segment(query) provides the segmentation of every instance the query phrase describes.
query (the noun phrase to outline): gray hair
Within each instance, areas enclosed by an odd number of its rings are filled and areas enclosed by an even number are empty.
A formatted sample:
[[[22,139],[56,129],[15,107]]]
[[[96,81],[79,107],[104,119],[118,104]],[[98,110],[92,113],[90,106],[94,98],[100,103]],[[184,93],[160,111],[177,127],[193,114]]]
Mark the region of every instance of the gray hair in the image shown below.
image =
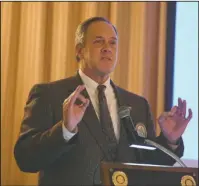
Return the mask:
[[[105,22],[109,24],[114,28],[116,35],[118,35],[118,33],[116,27],[109,21],[105,18],[103,17],[92,17],[79,24],[79,26],[77,28],[75,35],[75,47],[79,45],[85,46],[84,45],[85,39],[85,35],[88,28],[90,24],[94,22],[98,22],[100,21]],[[79,56],[76,56],[76,57],[77,62],[81,61],[80,60]]]

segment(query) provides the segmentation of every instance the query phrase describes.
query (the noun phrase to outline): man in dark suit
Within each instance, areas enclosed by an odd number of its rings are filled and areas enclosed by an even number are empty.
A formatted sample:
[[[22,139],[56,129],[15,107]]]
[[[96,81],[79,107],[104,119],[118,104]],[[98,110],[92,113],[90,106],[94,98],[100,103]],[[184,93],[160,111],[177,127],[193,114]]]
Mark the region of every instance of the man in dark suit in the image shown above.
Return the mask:
[[[46,84],[39,84],[34,86],[31,91],[25,107],[25,112],[21,127],[21,132],[15,146],[14,153],[18,166],[22,171],[35,173],[39,171],[39,185],[91,185],[100,184],[99,166],[101,161],[118,162],[134,162],[156,164],[172,165],[176,162],[170,157],[158,150],[151,152],[145,151],[141,152],[128,146],[134,141],[129,141],[127,132],[118,116],[118,109],[122,106],[131,106],[131,116],[135,124],[141,123],[142,127],[146,128],[147,138],[152,139],[172,151],[180,157],[183,155],[184,146],[181,136],[192,116],[191,110],[189,110],[189,116],[185,119],[186,111],[186,102],[180,99],[177,106],[173,107],[170,112],[164,112],[159,118],[159,123],[162,131],[159,137],[155,137],[154,125],[152,119],[148,102],[144,98],[129,92],[115,85],[110,79],[110,74],[114,69],[117,62],[118,38],[116,29],[107,19],[100,17],[94,17],[80,24],[76,33],[76,57],[80,67],[77,74],[73,77]]]

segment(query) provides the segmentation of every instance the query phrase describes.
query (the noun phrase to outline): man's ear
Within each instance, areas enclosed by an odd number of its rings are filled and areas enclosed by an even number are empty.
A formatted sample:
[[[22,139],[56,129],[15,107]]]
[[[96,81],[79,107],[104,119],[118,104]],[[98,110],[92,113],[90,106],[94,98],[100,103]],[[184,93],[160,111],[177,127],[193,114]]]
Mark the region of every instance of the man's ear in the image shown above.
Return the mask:
[[[84,51],[83,44],[79,44],[77,45],[76,46],[76,58],[77,62],[78,62],[83,59],[84,59]]]

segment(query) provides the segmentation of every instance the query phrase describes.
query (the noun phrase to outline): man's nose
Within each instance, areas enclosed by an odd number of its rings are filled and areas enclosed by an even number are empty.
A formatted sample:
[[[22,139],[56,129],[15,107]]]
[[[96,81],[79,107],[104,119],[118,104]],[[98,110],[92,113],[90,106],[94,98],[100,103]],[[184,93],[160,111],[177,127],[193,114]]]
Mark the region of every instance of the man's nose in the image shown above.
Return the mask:
[[[111,52],[111,48],[109,43],[107,42],[105,42],[102,48],[102,52]]]

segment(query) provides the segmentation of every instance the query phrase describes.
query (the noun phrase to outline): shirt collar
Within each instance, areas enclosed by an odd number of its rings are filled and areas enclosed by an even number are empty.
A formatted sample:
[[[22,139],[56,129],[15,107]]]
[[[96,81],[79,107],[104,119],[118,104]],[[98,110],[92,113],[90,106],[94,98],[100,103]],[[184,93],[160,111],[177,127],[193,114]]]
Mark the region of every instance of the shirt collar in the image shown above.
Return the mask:
[[[79,74],[82,80],[86,87],[88,87],[90,89],[96,90],[98,85],[99,85],[99,84],[89,77],[84,73],[83,72],[80,68],[79,70]],[[102,84],[105,85],[108,89],[111,85],[110,84],[110,77]]]

